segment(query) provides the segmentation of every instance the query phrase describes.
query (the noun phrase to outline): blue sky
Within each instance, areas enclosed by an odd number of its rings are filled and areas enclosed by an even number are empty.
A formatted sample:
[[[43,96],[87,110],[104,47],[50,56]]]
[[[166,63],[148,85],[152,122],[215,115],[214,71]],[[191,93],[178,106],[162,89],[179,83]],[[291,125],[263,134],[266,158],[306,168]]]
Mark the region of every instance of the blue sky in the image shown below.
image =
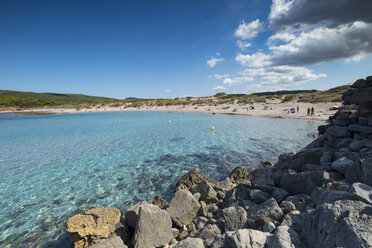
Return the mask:
[[[372,21],[370,15],[371,1],[365,0],[339,2],[335,0],[324,1],[318,0],[287,1],[283,0],[161,0],[154,1],[87,0],[1,0],[0,5],[0,89],[42,92],[75,93],[122,98],[131,96],[143,98],[197,96],[211,95],[218,92],[239,93],[286,89],[324,89],[349,83],[372,74]],[[348,14],[338,14],[343,10],[348,10]]]

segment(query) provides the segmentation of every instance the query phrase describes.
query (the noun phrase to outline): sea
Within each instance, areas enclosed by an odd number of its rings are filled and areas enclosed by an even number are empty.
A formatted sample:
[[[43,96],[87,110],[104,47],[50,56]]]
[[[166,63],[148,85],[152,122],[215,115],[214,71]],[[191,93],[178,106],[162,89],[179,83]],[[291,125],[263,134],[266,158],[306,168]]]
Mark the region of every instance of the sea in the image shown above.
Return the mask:
[[[312,141],[319,122],[289,119],[262,118],[231,115],[191,113],[147,112],[102,112],[47,115],[25,115],[14,113],[0,113],[0,247],[73,247],[64,228],[69,217],[95,207],[118,208],[123,211],[133,203],[160,195],[167,200],[171,199],[177,179],[194,168],[199,167],[206,175],[218,180],[225,178],[235,166],[257,167],[262,160],[276,161],[280,153],[299,150]]]

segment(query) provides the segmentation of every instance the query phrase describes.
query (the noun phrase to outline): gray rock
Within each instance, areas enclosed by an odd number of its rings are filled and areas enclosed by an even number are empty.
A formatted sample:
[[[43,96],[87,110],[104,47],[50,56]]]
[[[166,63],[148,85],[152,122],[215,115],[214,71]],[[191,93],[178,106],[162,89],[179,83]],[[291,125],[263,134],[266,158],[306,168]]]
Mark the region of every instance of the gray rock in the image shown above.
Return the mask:
[[[203,229],[199,230],[197,234],[196,235],[197,238],[202,238],[200,239],[207,240],[214,239],[216,236],[221,234],[221,230],[219,228],[216,224],[206,224]]]
[[[320,165],[327,165],[332,162],[333,154],[333,152],[329,151],[325,151],[320,158]]]
[[[335,125],[338,126],[348,126],[351,122],[351,121],[349,117],[345,115],[340,115],[336,117],[335,121]]]
[[[127,209],[127,210],[125,214],[125,223],[130,227],[133,229],[135,229],[139,213],[139,211],[140,207],[145,205],[149,205],[151,204],[146,201],[143,201],[139,202]]]
[[[275,187],[272,192],[272,197],[279,203],[287,197],[289,196],[289,193],[285,190],[284,189]]]
[[[278,227],[273,235],[268,239],[267,244],[267,248],[285,248],[292,247],[297,248],[304,247],[304,246],[301,242],[300,237],[295,230],[290,227],[286,226],[283,225]]]
[[[296,211],[295,211],[291,213],[287,213],[284,217],[282,222],[281,225],[285,225],[292,228],[297,232],[300,233],[302,230],[302,215],[300,214],[295,214]]]
[[[349,144],[349,147],[351,151],[358,152],[363,148],[364,144],[364,142],[360,140],[354,140],[353,142]]]
[[[246,184],[250,184],[250,179],[251,177],[249,171],[248,171],[244,168],[240,166],[235,168],[234,168],[232,172],[230,173],[229,177],[232,183],[237,184],[243,183]]]
[[[327,138],[330,142],[334,142],[337,138],[348,137],[352,136],[351,135],[350,131],[349,131],[348,127],[334,126],[332,126],[328,128],[326,132]]]
[[[280,180],[280,185],[287,191],[292,194],[310,194],[316,186],[324,187],[330,179],[329,173],[324,171],[304,171],[306,172],[292,173],[283,175]]]
[[[368,117],[359,117],[359,124],[363,126],[368,126]]]
[[[172,228],[171,230],[174,238],[176,238],[178,236],[179,232],[180,231],[176,228]]]
[[[159,246],[163,245],[168,244],[171,239],[173,239],[172,226],[172,222],[169,214],[165,211],[154,205],[150,204],[148,205],[142,205],[139,210],[138,220],[136,226],[135,232],[134,234],[135,248],[149,248],[155,246]]]
[[[271,235],[271,234],[255,230],[249,229],[241,229],[236,231],[230,232],[226,232],[225,234],[217,236],[209,248],[264,248],[267,240]]]
[[[334,143],[334,144],[337,150],[338,149],[339,149],[347,147],[353,142],[353,139],[351,138],[341,138],[337,139]]]
[[[306,194],[300,194],[298,195],[290,196],[286,198],[286,201],[290,201],[291,202],[295,205],[296,209],[300,211],[301,212],[305,211],[307,205],[311,204],[312,202],[312,200],[310,196]]]
[[[276,165],[276,167],[283,170],[284,169],[290,169],[298,171],[301,170],[302,166],[305,164],[318,164],[320,163],[320,159],[324,151],[324,148],[311,148],[307,149],[304,149],[294,155],[291,160],[287,163],[282,165]]]
[[[281,220],[283,213],[282,209],[279,206],[275,200],[275,199],[271,198],[269,199],[263,203],[252,208],[247,211],[248,222],[250,227],[255,229],[259,229],[262,228],[266,221],[276,222],[277,221]]]
[[[330,167],[331,163],[327,164],[329,165],[323,165],[325,166],[313,164],[306,164],[302,167],[302,171],[325,171],[329,172],[330,171]]]
[[[209,220],[205,217],[203,216],[199,216],[195,218],[194,223],[196,227],[196,229],[201,229],[205,226],[208,221]]]
[[[274,168],[258,168],[251,172],[251,183],[252,187],[259,189],[263,191],[271,193],[272,190],[275,185],[273,176],[274,172]]]
[[[359,162],[360,158],[360,154],[357,152],[338,151],[334,153],[334,161],[335,161],[343,157],[345,157],[349,159],[354,161],[355,162]]]
[[[350,183],[361,182],[369,185],[372,186],[372,152],[368,152],[370,154],[363,158],[358,162],[354,163],[354,165],[348,169],[345,175],[346,180]]]
[[[317,188],[312,192],[311,197],[314,203],[319,206],[320,205],[324,203],[332,203],[338,200],[353,200],[357,201],[360,200],[364,201],[364,199],[362,199],[355,194],[348,192],[344,191],[332,190],[326,190],[321,188]]]
[[[204,248],[203,240],[199,238],[191,238],[189,237],[181,241],[174,246],[174,248]]]
[[[188,232],[192,232],[196,230],[195,224],[194,223],[190,223],[186,225]]]
[[[200,168],[195,168],[186,174],[181,177],[177,182],[175,191],[184,189],[186,190],[190,190],[197,185],[203,181],[208,181],[209,179],[208,177],[203,174]]]
[[[247,213],[243,207],[237,206],[238,207],[233,206],[228,208],[223,209],[223,215],[225,222],[225,231],[232,231],[244,228],[247,222]]]
[[[351,185],[349,192],[356,195],[360,198],[364,200],[366,204],[367,203],[372,204],[372,187],[366,184],[360,183],[355,183]]]
[[[250,190],[249,194],[250,196],[250,200],[258,204],[259,204],[265,201],[269,198],[270,198],[270,194],[256,189],[252,189],[254,190]]]
[[[123,242],[121,238],[117,236],[116,236],[106,239],[99,243],[91,246],[89,247],[93,248],[127,248],[127,247]]]
[[[263,231],[266,232],[272,233],[275,229],[276,228],[275,224],[269,221],[266,221],[263,227]]]
[[[204,201],[200,201],[200,208],[198,214],[198,215],[205,216],[206,218],[207,214],[207,206],[205,202]]]
[[[214,203],[218,202],[217,193],[213,188],[207,181],[203,181],[193,188],[193,192],[196,193],[200,193],[200,200],[203,201],[208,204],[210,203]]]
[[[176,226],[181,227],[188,224],[192,222],[192,221],[196,216],[200,207],[200,205],[193,195],[189,191],[185,190],[177,190],[172,199],[169,203],[169,207],[165,210],[168,212]]]
[[[301,236],[304,243],[309,247],[372,247],[372,210],[371,205],[358,201],[344,200],[340,200],[333,203],[327,203],[317,207],[314,211],[310,211],[303,216],[303,231],[301,232]]]
[[[275,165],[275,169],[276,168],[282,169],[287,167],[287,166],[292,160],[295,155],[295,153],[294,152],[291,152],[287,153],[283,153],[279,155],[278,161]]]
[[[356,132],[368,134],[372,134],[372,127],[359,125],[360,124],[352,124],[348,126],[348,129],[353,132]]]
[[[331,166],[332,166],[333,170],[334,169],[338,172],[342,174],[346,174],[345,173],[349,168],[353,166],[354,162],[351,160],[345,157],[343,157],[333,162]]]
[[[284,213],[288,213],[293,211],[297,209],[296,208],[294,204],[292,202],[288,201],[282,201],[280,205],[280,206]]]

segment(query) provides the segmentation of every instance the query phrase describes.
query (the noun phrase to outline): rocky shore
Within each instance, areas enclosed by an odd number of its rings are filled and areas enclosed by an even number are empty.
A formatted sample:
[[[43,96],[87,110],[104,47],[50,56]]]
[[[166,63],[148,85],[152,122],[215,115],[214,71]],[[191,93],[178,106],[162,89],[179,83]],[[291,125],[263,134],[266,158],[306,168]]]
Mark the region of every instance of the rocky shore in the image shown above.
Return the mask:
[[[68,220],[66,228],[75,247],[116,248],[130,247],[141,248],[160,247],[189,248],[273,247],[372,247],[372,76],[355,81],[351,90],[343,94],[344,107],[331,117],[329,125],[320,128],[320,137],[298,152],[281,154],[276,164],[266,161],[262,162],[257,168],[236,167],[224,181],[216,181],[204,175],[200,169],[195,168],[178,180],[173,198],[168,202],[159,196],[147,201],[138,202],[123,213],[116,209],[95,208],[74,216]]]

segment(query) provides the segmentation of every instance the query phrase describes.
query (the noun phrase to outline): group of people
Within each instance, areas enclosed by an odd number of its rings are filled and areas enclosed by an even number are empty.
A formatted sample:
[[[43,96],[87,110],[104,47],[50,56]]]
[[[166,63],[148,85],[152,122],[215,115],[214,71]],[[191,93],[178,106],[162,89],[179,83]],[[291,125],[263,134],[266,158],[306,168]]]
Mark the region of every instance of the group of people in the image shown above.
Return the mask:
[[[314,107],[310,108],[312,109],[308,108],[307,111],[307,116],[313,116],[314,114]]]

